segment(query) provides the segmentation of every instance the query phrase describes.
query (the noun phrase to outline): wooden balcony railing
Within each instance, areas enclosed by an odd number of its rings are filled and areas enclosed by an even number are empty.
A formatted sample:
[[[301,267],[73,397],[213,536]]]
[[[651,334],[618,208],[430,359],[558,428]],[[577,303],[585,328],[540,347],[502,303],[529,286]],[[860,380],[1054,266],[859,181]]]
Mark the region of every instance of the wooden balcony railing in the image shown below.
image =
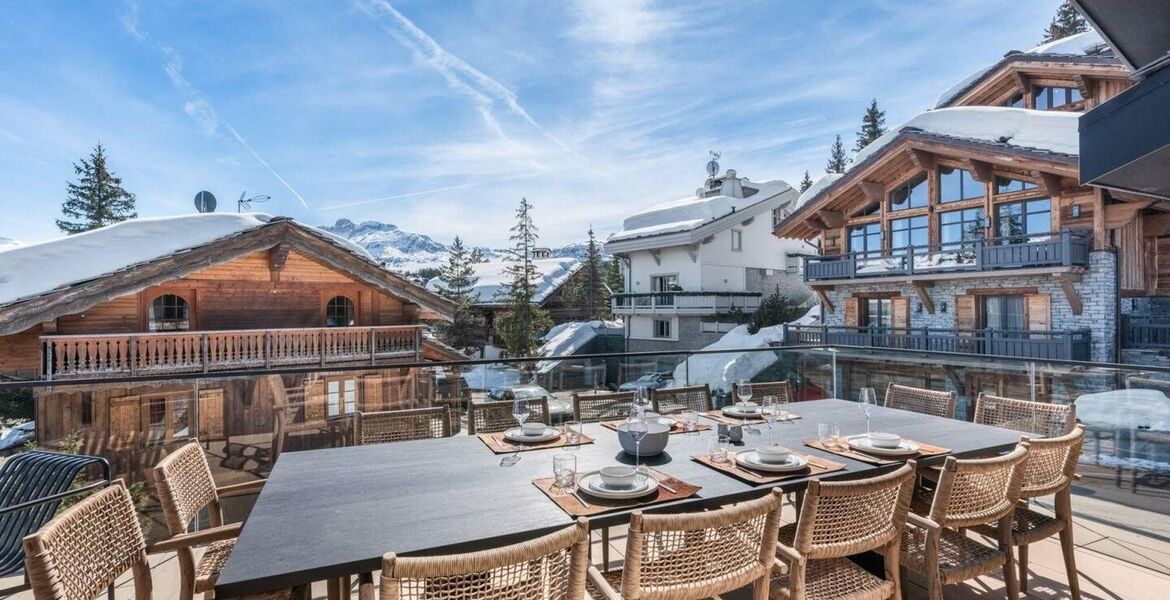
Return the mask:
[[[674,291],[670,292],[638,293],[619,293],[612,296],[612,311],[616,314],[667,314],[690,315],[712,315],[724,313],[737,309],[750,313],[758,309],[762,296],[761,292]]]
[[[299,365],[349,363],[404,358],[418,359],[421,355],[421,325],[394,326],[274,329],[126,334],[42,336],[42,374],[47,379],[74,377],[220,371],[247,368]]]
[[[986,329],[893,328],[814,325],[803,326],[785,325],[782,329],[784,345],[814,345],[888,348],[934,352],[962,353],[1040,359],[1089,361],[1091,357],[1091,335],[1089,330],[1049,331],[1010,331]]]

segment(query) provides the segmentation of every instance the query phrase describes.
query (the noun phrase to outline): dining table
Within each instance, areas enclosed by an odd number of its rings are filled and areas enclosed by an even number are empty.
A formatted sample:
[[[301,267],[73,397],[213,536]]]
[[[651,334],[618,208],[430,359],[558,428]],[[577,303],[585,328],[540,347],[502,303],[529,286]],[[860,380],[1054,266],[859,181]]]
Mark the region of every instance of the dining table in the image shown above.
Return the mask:
[[[552,475],[553,456],[568,452],[565,447],[524,452],[512,467],[501,466],[501,458],[473,435],[381,444],[282,453],[256,501],[213,591],[218,599],[267,592],[320,581],[336,582],[379,570],[384,553],[394,552],[401,556],[465,553],[529,540],[570,525],[575,520],[532,483]],[[690,497],[648,506],[618,508],[589,518],[591,530],[628,523],[632,511],[661,512],[700,511],[764,496],[777,487],[787,491],[803,491],[811,477],[798,476],[772,484],[750,483],[691,459],[707,452],[715,430],[671,435],[664,453],[641,459],[644,465],[702,489]],[[811,448],[803,443],[817,438],[819,423],[837,423],[843,436],[866,433],[866,416],[857,403],[836,398],[795,403],[788,408],[800,418],[776,423],[770,434],[767,425],[754,425],[755,433],[746,430],[738,447],[747,449],[773,442],[844,464],[846,468],[820,476],[825,480],[867,477],[896,468],[897,464],[875,464]],[[920,459],[920,467],[955,457],[987,456],[1009,450],[1020,440],[1020,432],[891,408],[871,407],[870,427],[874,431],[893,432],[911,440],[946,447],[950,453]],[[575,448],[579,473],[614,464],[633,464],[635,459],[622,451],[616,432],[592,422],[582,428],[595,441]],[[337,585],[330,584],[331,596],[348,594]]]

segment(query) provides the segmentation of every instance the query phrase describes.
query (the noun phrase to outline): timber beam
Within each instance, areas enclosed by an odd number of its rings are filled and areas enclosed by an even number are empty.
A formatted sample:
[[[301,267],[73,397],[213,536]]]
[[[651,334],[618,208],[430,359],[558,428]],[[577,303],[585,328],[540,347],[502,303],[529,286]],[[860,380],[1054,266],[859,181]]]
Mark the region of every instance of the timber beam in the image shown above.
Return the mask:
[[[859,186],[870,204],[880,204],[884,198],[885,192],[885,187],[883,184],[871,181],[866,181],[864,180],[859,182]]]
[[[934,155],[924,150],[917,148],[911,148],[909,149],[911,161],[920,169],[927,171],[933,171],[935,164]]]
[[[1074,79],[1083,98],[1091,98],[1094,94],[1095,81],[1086,77],[1084,74],[1076,74]]]
[[[912,281],[911,283],[917,295],[929,314],[935,314],[935,307],[926,288],[934,286],[932,281]]]
[[[834,312],[835,308],[826,292],[832,289],[832,286],[812,286],[812,289],[817,296],[824,308],[829,312]]]
[[[1124,203],[1107,205],[1105,208],[1105,227],[1108,229],[1115,229],[1126,226],[1134,220],[1140,212],[1152,204],[1154,200],[1149,200],[1144,202],[1128,202]]]
[[[980,160],[972,159],[967,159],[964,162],[972,176],[977,182],[984,183],[993,182],[994,178],[993,170],[993,166],[989,163]]]
[[[1054,198],[1061,196],[1063,187],[1062,182],[1062,176],[1040,171],[1036,171],[1035,175],[1045,192],[1049,197]]]
[[[282,242],[269,249],[269,266],[272,271],[282,271],[285,265],[291,248],[287,243]]]
[[[1081,315],[1083,311],[1083,304],[1073,284],[1075,282],[1081,280],[1081,275],[1069,273],[1055,275],[1054,277],[1061,287],[1070,306],[1071,311],[1073,315]]]
[[[845,221],[844,217],[840,212],[828,210],[817,211],[817,216],[822,223],[828,228],[839,228],[843,226]]]
[[[1157,237],[1170,233],[1170,212],[1156,215],[1148,215],[1143,217],[1143,235],[1150,237]]]

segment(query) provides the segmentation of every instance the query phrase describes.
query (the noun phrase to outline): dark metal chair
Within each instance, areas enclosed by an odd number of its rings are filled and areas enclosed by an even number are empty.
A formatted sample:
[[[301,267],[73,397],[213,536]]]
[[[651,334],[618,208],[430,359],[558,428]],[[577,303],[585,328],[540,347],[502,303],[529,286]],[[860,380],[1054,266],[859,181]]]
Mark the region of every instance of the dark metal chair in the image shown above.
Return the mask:
[[[0,468],[0,577],[22,572],[25,557],[21,540],[53,519],[62,500],[108,486],[111,481],[110,464],[103,458],[43,451],[26,451],[11,457]],[[76,477],[94,464],[100,466],[103,479],[83,486],[72,487]]]

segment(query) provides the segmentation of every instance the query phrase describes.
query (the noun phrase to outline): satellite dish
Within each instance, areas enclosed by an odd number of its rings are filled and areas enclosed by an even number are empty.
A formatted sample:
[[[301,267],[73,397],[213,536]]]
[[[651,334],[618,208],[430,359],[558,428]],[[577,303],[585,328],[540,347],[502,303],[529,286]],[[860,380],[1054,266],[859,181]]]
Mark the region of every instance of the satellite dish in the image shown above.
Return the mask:
[[[212,193],[207,191],[199,191],[194,198],[194,205],[198,212],[203,213],[212,213],[216,208],[217,204],[216,199]]]
[[[717,176],[719,171],[719,165],[717,161],[721,157],[721,153],[716,151],[710,151],[711,160],[707,164],[707,172],[709,177],[713,178]]]

